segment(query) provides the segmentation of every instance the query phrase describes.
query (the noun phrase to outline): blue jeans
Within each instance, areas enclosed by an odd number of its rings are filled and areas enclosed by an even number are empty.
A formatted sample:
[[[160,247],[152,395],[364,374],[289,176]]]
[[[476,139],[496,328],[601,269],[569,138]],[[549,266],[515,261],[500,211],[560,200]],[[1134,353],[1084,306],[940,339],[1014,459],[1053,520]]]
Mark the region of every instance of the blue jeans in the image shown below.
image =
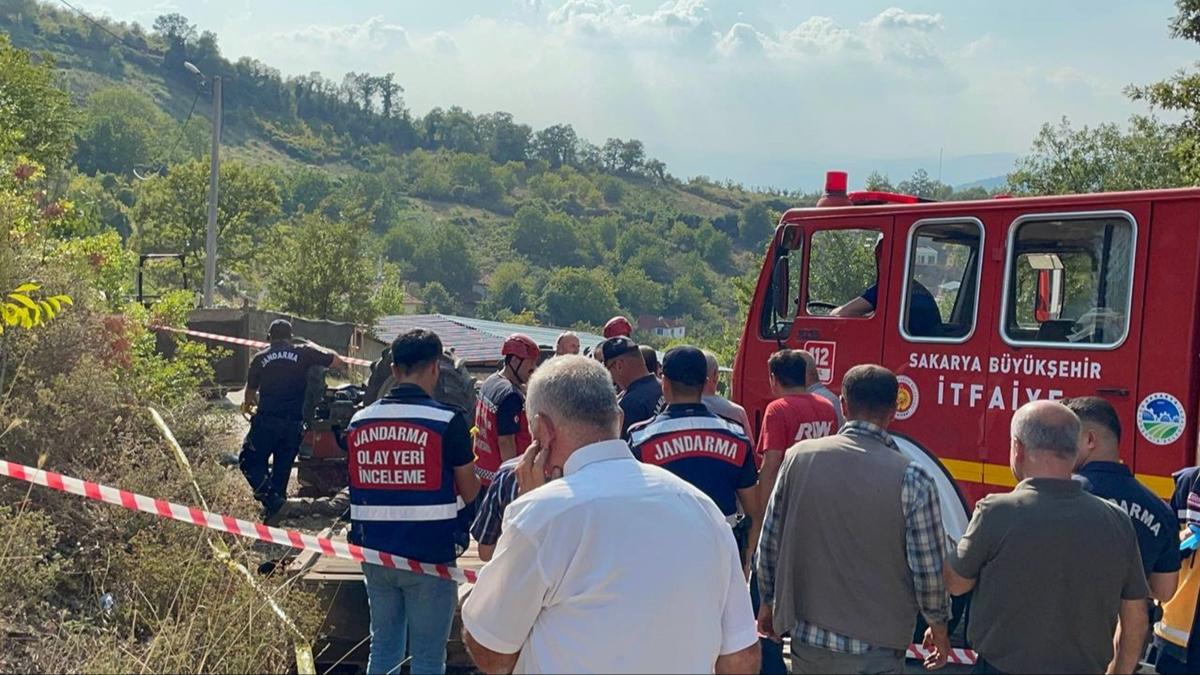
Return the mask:
[[[406,642],[411,644],[411,674],[439,674],[445,672],[446,650],[457,602],[457,583],[436,577],[364,563],[362,567],[369,604],[371,641],[367,670],[368,674],[398,673],[406,654]]]

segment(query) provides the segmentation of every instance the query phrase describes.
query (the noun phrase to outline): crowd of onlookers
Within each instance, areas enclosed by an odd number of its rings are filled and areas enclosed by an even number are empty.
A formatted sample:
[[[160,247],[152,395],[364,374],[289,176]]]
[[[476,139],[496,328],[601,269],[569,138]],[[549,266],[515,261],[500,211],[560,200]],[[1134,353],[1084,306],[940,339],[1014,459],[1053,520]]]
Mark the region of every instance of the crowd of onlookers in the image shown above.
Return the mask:
[[[721,365],[715,355],[691,346],[676,346],[662,355],[637,345],[624,321],[613,320],[601,344],[583,356],[573,334],[561,335],[555,356],[541,363],[536,343],[520,334],[505,342],[501,367],[483,385],[472,419],[432,398],[443,344],[424,329],[403,334],[390,346],[396,389],[357,414],[348,433],[351,470],[373,462],[385,469],[351,485],[351,541],[421,562],[452,565],[463,549],[454,542],[466,526],[485,564],[462,609],[463,638],[477,665],[486,672],[784,672],[783,643],[787,636],[791,672],[900,673],[911,642],[921,643],[927,669],[945,665],[959,623],[978,656],[976,672],[1134,672],[1150,638],[1149,616],[1166,603],[1154,639],[1160,672],[1190,672],[1198,662],[1190,653],[1199,579],[1180,582],[1181,554],[1177,512],[1140,484],[1119,457],[1122,428],[1114,407],[1097,397],[1028,403],[1012,415],[1009,455],[1016,488],[979,499],[966,533],[952,542],[944,530],[937,482],[890,436],[899,390],[896,375],[880,365],[863,364],[846,371],[837,396],[820,382],[810,353],[781,349],[768,362],[773,399],[753,429],[744,409],[717,393]],[[409,653],[412,672],[441,672],[457,598],[453,581],[366,564],[364,568],[373,628],[369,672],[394,672]],[[1182,472],[1174,503],[1180,512],[1200,516],[1195,470]],[[969,620],[956,599],[971,593]]]

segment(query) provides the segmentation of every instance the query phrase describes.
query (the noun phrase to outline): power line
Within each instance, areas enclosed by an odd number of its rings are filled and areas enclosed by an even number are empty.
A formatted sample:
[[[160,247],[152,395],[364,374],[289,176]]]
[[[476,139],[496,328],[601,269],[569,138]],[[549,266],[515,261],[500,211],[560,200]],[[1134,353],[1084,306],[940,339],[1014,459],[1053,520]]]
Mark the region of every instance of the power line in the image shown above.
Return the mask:
[[[192,117],[199,97],[202,89],[198,88],[192,101],[187,115],[180,126],[178,134],[174,143],[164,157],[164,164],[170,160],[183,138],[185,130]]]
[[[136,53],[154,59],[161,60],[162,57],[151,52],[134,47],[125,42],[124,38],[120,36],[79,8],[70,3],[68,0],[59,0],[61,3],[69,8],[79,16],[115,39],[118,45]]]
[[[117,44],[135,53],[161,61],[161,57],[151,52],[139,49],[126,43],[123,37],[118,35],[107,27],[67,0],[58,0],[63,4],[89,23],[98,28],[116,40]],[[183,139],[187,126],[193,116],[195,108],[202,90],[197,88],[186,117],[180,125],[175,141],[158,166],[153,167],[156,173],[165,167]],[[145,179],[135,170],[135,175],[140,179]]]

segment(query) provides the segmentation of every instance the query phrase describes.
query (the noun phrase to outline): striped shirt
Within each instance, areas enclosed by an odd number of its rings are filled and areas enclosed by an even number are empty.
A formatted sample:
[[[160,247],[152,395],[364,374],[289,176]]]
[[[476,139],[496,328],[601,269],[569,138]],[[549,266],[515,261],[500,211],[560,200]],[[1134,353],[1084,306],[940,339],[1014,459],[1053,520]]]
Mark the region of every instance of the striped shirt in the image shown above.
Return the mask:
[[[496,472],[493,482],[487,487],[479,504],[478,510],[470,529],[471,536],[481,545],[494,546],[501,535],[504,512],[508,505],[515,501],[519,493],[519,488],[515,470],[521,459],[521,454],[502,463]]]

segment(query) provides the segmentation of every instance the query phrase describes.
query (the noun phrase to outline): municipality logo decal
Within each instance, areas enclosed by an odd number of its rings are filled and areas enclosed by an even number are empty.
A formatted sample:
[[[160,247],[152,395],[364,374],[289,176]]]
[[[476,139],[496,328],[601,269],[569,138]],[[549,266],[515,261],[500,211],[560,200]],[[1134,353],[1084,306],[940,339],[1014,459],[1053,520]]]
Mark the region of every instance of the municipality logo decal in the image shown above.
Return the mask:
[[[1157,445],[1166,445],[1174,442],[1182,436],[1186,425],[1186,416],[1181,402],[1172,395],[1160,392],[1151,394],[1142,401],[1137,410],[1137,419],[1139,431],[1146,440]]]

